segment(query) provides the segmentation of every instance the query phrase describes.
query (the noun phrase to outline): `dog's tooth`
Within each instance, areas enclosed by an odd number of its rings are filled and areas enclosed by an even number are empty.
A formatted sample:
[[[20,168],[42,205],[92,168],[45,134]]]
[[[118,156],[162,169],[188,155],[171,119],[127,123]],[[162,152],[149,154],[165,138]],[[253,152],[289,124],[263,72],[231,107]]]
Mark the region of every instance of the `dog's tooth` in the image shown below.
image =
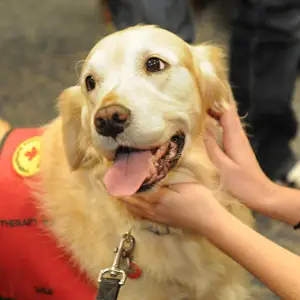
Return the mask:
[[[166,143],[159,147],[157,151],[155,156],[157,160],[161,158],[166,152],[167,151],[169,146],[169,142]]]

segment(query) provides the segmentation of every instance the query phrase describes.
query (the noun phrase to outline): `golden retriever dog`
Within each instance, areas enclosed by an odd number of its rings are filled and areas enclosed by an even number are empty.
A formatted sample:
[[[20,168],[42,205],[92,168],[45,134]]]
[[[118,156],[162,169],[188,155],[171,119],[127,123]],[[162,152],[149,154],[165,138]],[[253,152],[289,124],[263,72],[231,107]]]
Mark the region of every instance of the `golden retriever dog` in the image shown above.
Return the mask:
[[[135,240],[132,259],[143,273],[137,278],[128,278],[120,289],[119,300],[247,300],[251,291],[248,276],[241,267],[211,244],[203,237],[189,230],[171,227],[140,219],[130,214],[122,201],[122,197],[135,197],[141,193],[149,193],[163,186],[183,182],[197,182],[212,190],[217,198],[230,212],[249,226],[254,226],[251,212],[224,190],[216,168],[210,160],[204,146],[204,128],[209,124],[219,131],[218,124],[207,114],[209,110],[220,112],[235,102],[227,78],[222,49],[212,45],[190,46],[174,34],[154,26],[136,26],[110,35],[102,39],[90,52],[83,65],[78,86],[67,88],[59,98],[59,116],[44,128],[41,140],[41,162],[37,185],[30,184],[38,211],[49,219],[47,226],[48,233],[54,236],[59,248],[71,256],[70,264],[76,264],[96,291],[100,270],[111,267],[115,256],[113,249],[118,246],[122,235],[129,231]],[[71,299],[67,296],[60,299]]]

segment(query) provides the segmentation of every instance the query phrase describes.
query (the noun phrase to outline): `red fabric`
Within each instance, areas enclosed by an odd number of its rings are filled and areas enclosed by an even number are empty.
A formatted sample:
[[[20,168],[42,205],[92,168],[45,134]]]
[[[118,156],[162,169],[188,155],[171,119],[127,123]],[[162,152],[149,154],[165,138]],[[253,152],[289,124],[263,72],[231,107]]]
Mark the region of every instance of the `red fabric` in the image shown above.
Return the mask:
[[[8,137],[0,154],[0,298],[19,300],[39,300],[44,299],[67,300],[94,300],[96,296],[96,287],[87,283],[86,277],[68,263],[70,258],[58,248],[53,238],[43,230],[43,222],[38,220],[35,206],[29,189],[24,183],[24,178],[17,174],[12,165],[12,159],[14,152],[20,143],[28,138],[41,134],[41,131],[37,129],[15,129]]]

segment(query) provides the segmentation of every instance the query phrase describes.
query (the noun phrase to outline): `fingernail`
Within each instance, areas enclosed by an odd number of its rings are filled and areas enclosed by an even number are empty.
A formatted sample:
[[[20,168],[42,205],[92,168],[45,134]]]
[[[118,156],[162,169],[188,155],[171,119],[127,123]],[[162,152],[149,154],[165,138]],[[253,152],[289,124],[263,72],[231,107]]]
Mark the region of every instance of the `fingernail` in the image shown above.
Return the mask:
[[[220,119],[221,113],[214,111],[210,108],[209,108],[207,112],[209,116],[216,120],[217,121],[221,120]]]

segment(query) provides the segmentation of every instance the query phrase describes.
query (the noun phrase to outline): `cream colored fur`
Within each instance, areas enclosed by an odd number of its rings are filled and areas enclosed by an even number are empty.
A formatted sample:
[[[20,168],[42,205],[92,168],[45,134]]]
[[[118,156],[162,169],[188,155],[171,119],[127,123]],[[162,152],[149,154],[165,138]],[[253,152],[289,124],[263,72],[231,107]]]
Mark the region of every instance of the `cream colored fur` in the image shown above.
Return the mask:
[[[97,109],[111,103],[119,103],[129,108],[135,117],[134,121],[118,139],[118,143],[125,143],[137,147],[147,147],[164,143],[179,129],[185,132],[187,141],[182,157],[176,169],[160,185],[166,185],[176,182],[198,182],[213,190],[217,198],[227,209],[244,222],[252,227],[253,223],[251,215],[247,209],[223,190],[216,169],[209,159],[203,144],[204,134],[204,126],[210,121],[217,130],[217,126],[205,112],[210,108],[221,111],[234,102],[226,76],[221,49],[210,45],[190,46],[174,35],[164,30],[151,26],[138,26],[110,35],[98,43],[88,56],[82,71],[79,86],[72,87],[63,92],[59,99],[60,116],[50,124],[45,131],[42,143],[41,185],[42,194],[39,198],[40,210],[51,218],[51,228],[61,245],[71,252],[83,271],[87,273],[92,282],[96,285],[100,270],[111,266],[114,255],[112,251],[119,243],[120,236],[131,228],[136,241],[134,259],[143,271],[142,277],[136,280],[128,279],[120,294],[120,300],[166,300],[170,299],[207,300],[247,300],[250,289],[247,276],[243,269],[209,243],[206,239],[187,230],[171,228],[171,235],[158,236],[146,230],[146,222],[135,218],[128,213],[122,202],[109,196],[102,183],[102,177],[110,164],[110,160],[117,146],[116,142],[96,134],[92,120]],[[145,73],[145,60],[152,56],[161,57],[169,66],[163,71],[153,74]],[[88,93],[83,82],[87,74],[92,74],[97,79],[97,85],[95,90]],[[154,224],[160,230],[164,230],[164,225]]]
[[[0,119],[0,143],[5,134],[9,131],[10,127],[8,123]]]

